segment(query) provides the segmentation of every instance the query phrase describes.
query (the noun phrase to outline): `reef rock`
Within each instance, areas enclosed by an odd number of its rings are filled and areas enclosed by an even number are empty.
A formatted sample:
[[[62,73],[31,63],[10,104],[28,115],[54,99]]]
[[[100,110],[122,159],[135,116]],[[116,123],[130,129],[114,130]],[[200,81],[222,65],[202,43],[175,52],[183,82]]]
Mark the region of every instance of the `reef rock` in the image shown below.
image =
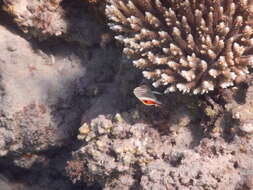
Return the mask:
[[[117,114],[113,120],[101,115],[92,120],[90,124],[84,124],[80,129],[80,136],[85,142],[78,150],[73,153],[73,159],[69,161],[66,169],[69,176],[74,182],[81,181],[92,184],[98,182],[105,189],[164,189],[198,189],[202,190],[229,189],[239,189],[243,187],[251,185],[250,181],[253,169],[251,160],[252,154],[252,139],[235,137],[233,143],[226,143],[222,137],[218,137],[214,139],[200,138],[197,144],[193,142],[197,139],[192,134],[193,131],[200,130],[199,126],[183,127],[174,135],[170,133],[163,135],[156,129],[145,123],[137,122],[133,125],[129,125],[124,119],[118,119],[124,117]]]
[[[82,45],[90,46],[100,42],[100,37],[102,30],[103,25],[97,23],[93,21],[95,20],[94,16],[87,14],[87,7],[81,2],[76,2],[74,3],[70,1],[64,2],[61,0],[47,0],[41,1],[23,0],[19,1],[5,0],[3,2],[3,9],[13,17],[13,20],[19,27],[28,37],[32,36],[40,40],[44,40],[49,39],[53,37],[60,37],[65,40],[78,43]]]
[[[61,35],[66,32],[67,28],[67,24],[64,19],[64,11],[60,5],[63,0],[43,1],[33,1],[27,0],[15,1],[3,0],[4,5],[3,8],[11,15],[14,17],[14,20],[18,25],[25,33],[29,33],[35,36],[45,37],[54,35],[57,36]]]
[[[4,27],[0,25],[0,49],[1,53],[0,58],[0,70],[1,74],[0,89],[0,102],[1,106],[0,113],[0,155],[3,156],[9,153],[22,153],[46,150],[51,147],[60,146],[72,137],[75,130],[79,123],[81,110],[78,104],[74,104],[76,96],[75,97],[77,81],[85,75],[86,70],[81,64],[81,60],[71,51],[66,48],[59,53],[47,51],[47,55],[41,50],[35,48],[35,44],[30,43],[21,37],[9,31]]]
[[[226,110],[230,112],[234,121],[234,125],[242,131],[246,133],[253,133],[253,99],[252,101],[253,93],[253,85],[252,78],[251,80],[248,84],[248,86],[243,86],[240,88],[236,89],[234,93],[230,93],[234,96],[233,97],[229,99],[232,101],[226,103]],[[238,101],[235,100],[237,100],[236,96],[240,96]]]

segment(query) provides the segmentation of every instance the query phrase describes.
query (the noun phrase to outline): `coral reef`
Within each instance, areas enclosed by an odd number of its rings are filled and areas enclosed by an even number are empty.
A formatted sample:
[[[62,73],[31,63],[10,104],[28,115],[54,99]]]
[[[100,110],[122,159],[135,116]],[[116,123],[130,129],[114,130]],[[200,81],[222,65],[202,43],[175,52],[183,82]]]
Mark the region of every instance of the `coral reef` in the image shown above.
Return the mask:
[[[235,120],[234,125],[242,131],[246,133],[253,133],[253,99],[252,101],[253,93],[253,82],[252,78],[251,80],[248,84],[248,87],[242,87],[238,89],[236,89],[234,93],[231,94],[234,96],[240,96],[239,98],[243,100],[243,102],[239,101],[236,101],[236,97],[233,97],[229,99],[232,101],[227,102],[226,106],[225,107],[227,111],[231,113],[233,119]]]
[[[145,78],[153,80],[153,86],[162,88],[165,93],[172,92],[178,90],[184,93],[203,94],[218,88],[226,88],[240,82],[245,81],[252,67],[253,59],[251,50],[252,44],[252,1],[217,0],[213,1],[189,0],[170,1],[164,0],[147,0],[143,1],[139,0],[107,0],[106,15],[110,21],[109,26],[116,34],[115,38],[124,45],[124,53],[134,59],[133,64],[137,67],[143,70],[143,74]]]
[[[54,147],[61,146],[69,141],[73,136],[75,130],[75,126],[80,122],[81,110],[80,105],[74,105],[76,94],[79,88],[73,88],[77,85],[80,78],[85,76],[85,67],[80,64],[81,60],[77,57],[73,51],[66,47],[60,52],[51,51],[46,47],[48,55],[41,50],[35,48],[23,38],[11,32],[4,27],[0,25],[0,44],[1,42],[0,68],[1,72],[0,93],[1,114],[0,119],[0,155],[3,156],[9,154],[20,154],[45,150]]]
[[[192,139],[188,118],[185,118],[186,123],[179,129],[175,135],[170,133],[166,135],[162,135],[148,124],[137,122],[133,125],[129,125],[125,120],[124,115],[118,114],[113,119],[109,119],[102,115],[92,120],[90,124],[84,124],[80,129],[80,136],[85,142],[78,150],[73,153],[73,159],[68,162],[67,173],[74,182],[82,180],[92,184],[98,182],[103,186],[103,189],[170,189],[199,189],[203,190],[218,189],[239,189],[243,187],[248,188],[252,187],[250,181],[253,169],[251,160],[252,152],[252,139],[242,138],[236,137],[231,144],[226,143],[223,138],[219,137],[215,139],[202,138],[198,144],[192,143],[196,140]],[[133,114],[129,113],[128,117],[133,118]],[[191,126],[199,130],[197,126]]]
[[[1,169],[0,174],[0,184],[1,190],[60,190],[58,189],[64,190],[68,190],[72,189],[79,190],[85,190],[86,188],[85,184],[82,185],[78,184],[73,185],[71,181],[66,178],[64,170],[64,167],[69,156],[67,149],[62,148],[58,149],[54,149],[53,151],[50,151],[43,155],[38,155],[38,157],[43,157],[43,161],[42,159],[31,167],[23,168],[17,167],[12,165],[10,161],[12,159],[9,157],[4,159],[0,158],[0,165]],[[33,158],[31,155],[27,155],[18,161],[19,162],[18,166],[20,166],[22,162],[29,162],[30,159],[33,160]],[[99,187],[94,186],[86,189],[93,190],[99,190]]]
[[[103,32],[103,24],[99,24],[94,21],[94,16],[87,14],[88,10],[87,6],[80,0],[74,2],[70,1],[54,0],[39,1],[25,0],[17,1],[7,0],[3,1],[2,9],[9,13],[13,18],[13,20],[26,35],[26,37],[31,38],[31,36],[41,41],[43,40],[47,40],[53,37],[61,38],[70,42],[78,43],[84,46],[91,46],[100,42],[100,36]]]
[[[46,38],[53,35],[57,36],[61,35],[66,32],[67,28],[67,24],[64,19],[64,11],[60,5],[63,0],[38,1],[22,0],[21,1],[3,0],[4,4],[3,9],[13,16],[14,20],[25,33],[29,33],[36,37]]]
[[[253,84],[248,69],[251,63],[251,0],[241,0],[237,2],[232,0],[179,0],[74,0],[52,0],[36,1],[26,0],[16,1],[5,0],[0,2],[5,11],[0,10],[0,60],[0,189],[25,190],[59,190],[142,189],[196,189],[200,190],[229,189],[253,189],[252,183],[253,175],[252,100]],[[122,24],[112,21],[111,26],[122,30],[127,55],[132,51],[134,60],[142,59],[149,64],[142,69],[148,72],[158,71],[154,84],[158,84],[159,77],[167,77],[159,72],[171,68],[168,77],[175,76],[173,84],[177,89],[178,83],[186,84],[193,68],[196,78],[191,80],[197,84],[188,91],[199,93],[210,91],[203,87],[206,81],[213,83],[214,89],[247,80],[233,88],[220,89],[205,96],[189,96],[179,92],[156,96],[157,100],[162,103],[160,107],[145,106],[134,97],[133,91],[144,78],[141,74],[113,42],[111,33],[107,31],[103,16],[104,6],[107,1],[107,15],[121,16],[112,18],[126,21]],[[128,42],[135,47],[142,45],[149,48],[140,50],[126,44]],[[161,31],[155,28],[157,22],[156,17],[161,23]],[[187,40],[187,35],[191,41],[191,34],[195,44],[191,49],[192,42]],[[141,40],[135,43],[131,41],[135,36]],[[182,39],[190,46],[184,49]],[[135,65],[141,67],[142,62],[134,61]],[[209,27],[210,21],[219,27]],[[170,65],[162,64],[166,57]],[[169,41],[163,40],[167,32]],[[166,90],[167,86],[161,85],[161,90]],[[48,23],[48,18],[56,19]],[[181,39],[177,34],[181,31]],[[25,35],[19,29],[28,33]],[[217,77],[213,79],[216,71]]]
[[[108,87],[106,86],[114,80],[115,71],[119,68],[118,64],[120,56],[118,48],[110,46],[106,48],[102,48],[98,45],[92,48],[83,48],[76,44],[68,43],[60,39],[39,43],[31,39],[28,41],[22,37],[22,33],[14,27],[13,23],[9,23],[10,19],[4,12],[0,12],[1,17],[0,36],[0,49],[2,53],[0,56],[0,70],[1,74],[0,87],[0,102],[1,106],[0,127],[0,160],[1,168],[0,175],[6,176],[9,180],[0,179],[1,188],[22,189],[26,190],[31,189],[46,189],[50,190],[63,189],[86,189],[86,184],[79,184],[73,185],[64,174],[64,168],[67,160],[66,156],[74,149],[70,144],[78,144],[75,138],[81,119],[81,115],[91,104],[95,104],[97,98]],[[85,35],[75,39],[81,43],[86,38],[90,38],[91,44],[94,44],[94,39],[99,42],[99,35],[91,36],[95,31],[90,31]],[[85,14],[80,14],[81,16],[75,23],[81,27],[83,22],[82,17],[89,20],[86,24],[86,31],[96,25],[95,22],[85,17]],[[6,169],[1,166],[6,164],[11,165]],[[96,30],[102,30],[98,26]],[[60,148],[68,146],[68,149]],[[54,159],[50,155],[55,155]],[[53,167],[48,167],[52,163]]]

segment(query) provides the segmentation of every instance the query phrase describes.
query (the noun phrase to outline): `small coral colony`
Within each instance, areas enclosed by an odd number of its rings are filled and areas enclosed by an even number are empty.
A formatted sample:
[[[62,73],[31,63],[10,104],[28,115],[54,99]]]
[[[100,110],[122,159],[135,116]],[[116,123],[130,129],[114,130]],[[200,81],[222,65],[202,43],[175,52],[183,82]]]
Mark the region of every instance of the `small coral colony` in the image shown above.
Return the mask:
[[[164,93],[179,91],[183,93],[198,94],[204,94],[219,88],[223,89],[228,87],[233,86],[246,80],[253,66],[253,55],[251,49],[253,45],[253,0],[107,0],[106,13],[109,20],[108,26],[115,32],[115,38],[125,46],[123,52],[133,60],[133,64],[142,71],[144,77],[151,80],[154,87],[162,89]]]

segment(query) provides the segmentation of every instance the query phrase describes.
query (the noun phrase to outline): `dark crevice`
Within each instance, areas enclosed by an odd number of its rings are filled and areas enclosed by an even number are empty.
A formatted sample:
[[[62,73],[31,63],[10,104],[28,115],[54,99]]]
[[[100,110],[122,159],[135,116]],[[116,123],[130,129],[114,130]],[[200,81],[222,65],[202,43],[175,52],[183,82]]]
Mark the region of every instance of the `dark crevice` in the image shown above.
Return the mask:
[[[86,189],[93,190],[101,190],[96,186],[87,187],[84,183],[73,184],[66,175],[65,172],[61,172],[62,169],[64,171],[66,161],[70,159],[71,153],[71,147],[64,147],[62,148],[55,148],[47,151],[41,152],[38,155],[46,157],[49,161],[46,166],[42,163],[35,163],[32,167],[28,169],[19,167],[14,165],[13,162],[16,159],[12,156],[5,157],[0,159],[0,176],[1,180],[3,180],[8,184],[21,183],[29,188],[33,186],[41,186],[41,187],[45,186],[49,189],[58,189],[58,188],[62,189],[69,188],[77,190],[82,190]],[[54,180],[53,184],[48,182]]]

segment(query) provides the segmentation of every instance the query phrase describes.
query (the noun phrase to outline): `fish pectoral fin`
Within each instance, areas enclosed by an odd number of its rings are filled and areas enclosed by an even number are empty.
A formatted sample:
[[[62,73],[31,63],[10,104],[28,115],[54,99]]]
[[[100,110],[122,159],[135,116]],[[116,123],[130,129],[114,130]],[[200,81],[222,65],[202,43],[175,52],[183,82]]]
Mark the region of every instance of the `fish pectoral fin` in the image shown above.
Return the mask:
[[[164,95],[161,93],[156,91],[152,91],[153,94]]]

